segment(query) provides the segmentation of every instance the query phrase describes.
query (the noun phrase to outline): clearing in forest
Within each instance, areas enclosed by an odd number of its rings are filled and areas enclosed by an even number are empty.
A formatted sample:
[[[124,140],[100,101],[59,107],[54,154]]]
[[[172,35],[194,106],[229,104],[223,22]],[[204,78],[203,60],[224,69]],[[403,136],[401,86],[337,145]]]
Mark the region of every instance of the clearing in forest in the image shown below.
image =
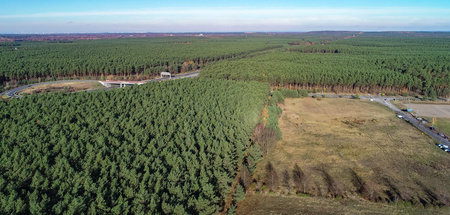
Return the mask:
[[[279,120],[279,126],[282,132],[282,139],[265,157],[258,165],[255,177],[257,184],[254,189],[264,193],[271,192],[282,195],[292,195],[296,193],[305,193],[309,195],[316,196],[352,199],[364,199],[376,202],[390,202],[429,206],[433,205],[446,206],[450,205],[450,188],[448,184],[450,177],[450,156],[435,146],[433,140],[402,120],[395,117],[395,114],[383,106],[372,102],[348,99],[320,99],[305,98],[301,99],[286,99],[282,106],[283,112]],[[298,167],[296,176],[293,170],[296,163]],[[273,167],[268,168],[269,160]]]
[[[20,94],[25,94],[23,93],[30,94],[42,93],[51,92],[71,92],[82,91],[98,89],[104,87],[98,82],[66,82],[62,83],[49,84],[34,86],[26,89],[20,92]]]

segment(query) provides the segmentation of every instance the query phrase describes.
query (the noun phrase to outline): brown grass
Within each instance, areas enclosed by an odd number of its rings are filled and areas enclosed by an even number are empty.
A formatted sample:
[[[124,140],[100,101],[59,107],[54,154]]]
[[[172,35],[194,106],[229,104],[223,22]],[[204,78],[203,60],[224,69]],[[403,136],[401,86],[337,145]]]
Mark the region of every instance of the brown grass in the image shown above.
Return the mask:
[[[72,92],[88,90],[96,89],[101,88],[104,86],[97,82],[65,82],[67,83],[62,83],[52,84],[42,85],[28,88],[20,92],[20,94],[32,94],[50,92]]]
[[[366,200],[358,199],[336,199],[317,197],[302,197],[293,195],[285,196],[258,194],[253,195],[247,195],[246,199],[238,204],[237,210],[237,214],[248,215],[282,214],[296,214],[310,215],[322,214],[320,215],[350,214],[354,215],[361,214],[418,214],[450,214],[450,208],[428,208],[412,207],[407,205],[395,204],[386,204],[374,203]]]
[[[402,120],[396,118],[394,113],[383,106],[367,101],[344,99],[326,99],[318,100],[310,98],[302,99],[286,99],[279,125],[283,134],[283,140],[279,142],[258,165],[255,176],[256,180],[263,180],[265,173],[264,167],[270,160],[280,176],[285,169],[292,173],[293,166],[297,163],[308,177],[305,192],[314,196],[348,198],[354,196],[378,202],[407,202],[418,205],[450,205],[450,187],[447,183],[450,179],[450,156],[435,146],[433,140]],[[286,188],[279,187],[277,193],[285,193]],[[261,188],[264,192],[268,191]]]

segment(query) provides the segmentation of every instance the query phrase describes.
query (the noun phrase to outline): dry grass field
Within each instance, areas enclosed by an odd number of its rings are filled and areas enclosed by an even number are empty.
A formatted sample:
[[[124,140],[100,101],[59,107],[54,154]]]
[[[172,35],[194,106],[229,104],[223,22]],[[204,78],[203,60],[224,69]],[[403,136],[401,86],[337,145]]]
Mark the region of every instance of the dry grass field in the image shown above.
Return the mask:
[[[282,194],[300,192],[315,196],[350,199],[360,198],[376,202],[410,204],[422,206],[450,206],[450,155],[436,147],[433,140],[401,119],[396,118],[393,112],[381,105],[367,101],[347,99],[320,99],[305,98],[301,99],[286,99],[282,106],[283,112],[279,120],[279,124],[283,137],[258,165],[255,178],[258,183],[255,189],[267,193],[271,187],[274,194]],[[279,179],[275,187],[267,182],[267,174],[266,167],[269,160],[276,171]],[[303,184],[295,188],[292,171],[296,163],[304,173]],[[282,182],[285,169],[291,176],[288,184]]]
[[[49,84],[31,87],[24,90],[19,93],[22,94],[34,94],[38,93],[55,92],[72,92],[90,90],[94,89],[103,88],[103,87],[104,86],[97,82],[64,82],[66,83]]]
[[[396,204],[386,204],[376,203],[361,199],[335,199],[320,197],[316,197],[289,195],[290,196],[280,195],[254,194],[255,195],[248,195],[244,201],[238,204],[237,211],[236,211],[238,215],[259,215],[280,214],[293,215],[297,214],[306,215],[336,215],[340,214],[353,215],[366,214],[379,215],[390,214],[395,215],[400,214],[417,215],[430,214],[439,215],[450,214],[450,207],[442,208],[434,207],[424,208],[415,206]]]

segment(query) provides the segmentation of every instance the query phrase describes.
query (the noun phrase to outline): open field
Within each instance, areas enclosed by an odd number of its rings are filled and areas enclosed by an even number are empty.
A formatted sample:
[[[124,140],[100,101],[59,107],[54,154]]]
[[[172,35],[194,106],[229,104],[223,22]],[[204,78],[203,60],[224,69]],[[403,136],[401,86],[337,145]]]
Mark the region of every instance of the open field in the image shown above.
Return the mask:
[[[440,131],[448,135],[450,135],[450,119],[448,118],[436,118],[436,122],[435,127]]]
[[[63,83],[51,84],[45,85],[41,85],[28,88],[20,92],[19,94],[32,94],[50,92],[74,92],[79,91],[92,90],[97,89],[105,87],[104,86],[97,82],[67,82]]]
[[[406,206],[402,205],[374,203],[366,200],[334,199],[319,197],[302,197],[293,195],[287,196],[266,195],[262,194],[248,195],[245,200],[238,205],[237,214],[247,215],[280,214],[301,214],[305,215],[310,214],[319,214],[323,215],[330,214],[389,214],[450,214],[450,208],[425,208]]]
[[[450,205],[450,189],[447,184],[450,179],[450,156],[435,146],[433,140],[402,120],[395,117],[393,113],[381,105],[365,101],[346,99],[320,99],[306,98],[302,99],[286,99],[282,106],[283,112],[278,124],[284,136],[258,165],[255,178],[258,183],[255,189],[265,192],[272,190],[276,193],[289,193],[287,187],[292,186],[291,193],[298,192],[305,193],[315,196],[346,198],[355,196],[377,202],[406,202],[418,205]],[[273,183],[267,179],[267,164],[270,160],[278,175],[279,180]],[[296,184],[292,172],[295,163],[299,166],[304,174],[301,184]],[[290,174],[289,186],[285,183],[281,183],[285,169]]]
[[[366,200],[339,199],[333,199],[320,197],[298,196],[294,195],[284,196],[257,194],[252,195],[248,195],[245,200],[238,205],[237,214],[285,214],[358,214],[450,214],[450,208],[425,208],[403,205],[374,203]]]

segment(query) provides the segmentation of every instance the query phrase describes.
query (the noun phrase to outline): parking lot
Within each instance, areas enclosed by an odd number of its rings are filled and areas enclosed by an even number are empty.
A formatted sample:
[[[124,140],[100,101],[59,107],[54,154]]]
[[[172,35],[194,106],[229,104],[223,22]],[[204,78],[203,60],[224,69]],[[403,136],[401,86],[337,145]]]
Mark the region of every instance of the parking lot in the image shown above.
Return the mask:
[[[444,104],[403,104],[409,109],[413,109],[417,116],[428,117],[449,118],[450,118],[450,105]]]

